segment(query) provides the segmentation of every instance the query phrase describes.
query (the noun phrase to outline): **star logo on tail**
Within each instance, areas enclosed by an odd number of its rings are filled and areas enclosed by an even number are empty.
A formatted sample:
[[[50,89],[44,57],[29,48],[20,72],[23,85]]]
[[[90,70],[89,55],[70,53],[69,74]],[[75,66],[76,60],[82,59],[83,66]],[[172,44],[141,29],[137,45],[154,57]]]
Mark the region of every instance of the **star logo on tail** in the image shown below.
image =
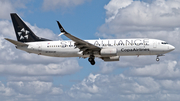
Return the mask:
[[[25,28],[22,28],[20,32],[18,32],[18,34],[20,38],[20,40],[27,39],[28,39],[28,37],[29,31],[25,30]]]

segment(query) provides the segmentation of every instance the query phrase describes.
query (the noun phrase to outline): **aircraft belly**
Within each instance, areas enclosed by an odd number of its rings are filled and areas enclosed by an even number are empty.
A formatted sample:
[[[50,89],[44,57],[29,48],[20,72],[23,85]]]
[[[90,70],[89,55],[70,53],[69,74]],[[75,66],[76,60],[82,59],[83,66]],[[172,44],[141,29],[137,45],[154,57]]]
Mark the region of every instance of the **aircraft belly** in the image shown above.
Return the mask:
[[[167,52],[160,50],[151,50],[150,53],[150,55],[156,55],[163,54],[167,53]]]
[[[139,55],[150,55],[149,52],[120,52],[119,51],[118,56],[126,56]]]
[[[74,51],[75,52],[69,51],[60,51],[62,52],[58,52],[57,51],[56,56],[61,57],[78,57],[78,55],[79,57],[78,52]]]
[[[79,49],[70,48],[64,49],[66,48],[62,49],[64,48],[56,49],[45,49],[39,50],[33,47],[17,47],[18,49],[23,50],[29,53],[34,53],[35,54],[48,56],[57,57],[79,57],[82,55],[79,53]]]
[[[63,48],[65,49],[58,49],[54,51],[53,55],[56,57],[78,57],[79,56],[78,52],[80,51],[78,49],[70,48],[65,48],[67,49]],[[47,50],[47,52],[48,52],[48,51]]]

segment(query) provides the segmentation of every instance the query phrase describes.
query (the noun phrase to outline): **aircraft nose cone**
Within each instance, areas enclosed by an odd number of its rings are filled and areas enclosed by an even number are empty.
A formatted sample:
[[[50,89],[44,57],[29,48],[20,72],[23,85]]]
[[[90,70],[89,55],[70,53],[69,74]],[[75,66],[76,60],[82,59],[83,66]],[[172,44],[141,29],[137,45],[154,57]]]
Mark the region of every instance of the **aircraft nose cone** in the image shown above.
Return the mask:
[[[170,45],[169,48],[170,51],[172,51],[176,48],[174,46]]]

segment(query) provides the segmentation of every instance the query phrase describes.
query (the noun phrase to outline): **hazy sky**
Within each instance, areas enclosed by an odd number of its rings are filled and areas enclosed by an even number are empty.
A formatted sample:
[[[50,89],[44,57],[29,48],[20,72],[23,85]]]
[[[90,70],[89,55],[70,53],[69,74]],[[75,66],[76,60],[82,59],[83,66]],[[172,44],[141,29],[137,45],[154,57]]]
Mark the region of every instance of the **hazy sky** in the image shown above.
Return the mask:
[[[0,101],[148,101],[179,101],[180,97],[180,46],[180,0],[101,0],[0,0],[0,83]],[[156,56],[142,56],[138,57],[134,56],[124,57],[120,57],[120,61],[116,62],[105,62],[99,59],[96,59],[96,66],[91,66],[87,59],[71,58],[60,58],[41,56],[24,52],[15,48],[14,45],[3,39],[6,38],[10,38],[16,40],[14,29],[10,17],[10,13],[17,13],[38,36],[54,40],[67,40],[66,36],[57,37],[60,32],[56,20],[60,21],[66,30],[69,33],[82,39],[127,38],[152,38],[164,40],[176,47],[176,50],[161,57],[159,62],[156,62]]]

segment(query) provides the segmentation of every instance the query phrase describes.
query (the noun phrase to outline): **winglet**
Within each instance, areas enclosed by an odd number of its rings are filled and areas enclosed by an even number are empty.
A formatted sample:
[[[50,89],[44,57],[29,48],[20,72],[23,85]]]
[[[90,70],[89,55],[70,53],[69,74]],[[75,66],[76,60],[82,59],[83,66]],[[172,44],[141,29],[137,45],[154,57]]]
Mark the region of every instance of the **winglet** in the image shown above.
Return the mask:
[[[57,21],[59,28],[62,34],[63,33],[67,33],[60,23],[61,22]]]

